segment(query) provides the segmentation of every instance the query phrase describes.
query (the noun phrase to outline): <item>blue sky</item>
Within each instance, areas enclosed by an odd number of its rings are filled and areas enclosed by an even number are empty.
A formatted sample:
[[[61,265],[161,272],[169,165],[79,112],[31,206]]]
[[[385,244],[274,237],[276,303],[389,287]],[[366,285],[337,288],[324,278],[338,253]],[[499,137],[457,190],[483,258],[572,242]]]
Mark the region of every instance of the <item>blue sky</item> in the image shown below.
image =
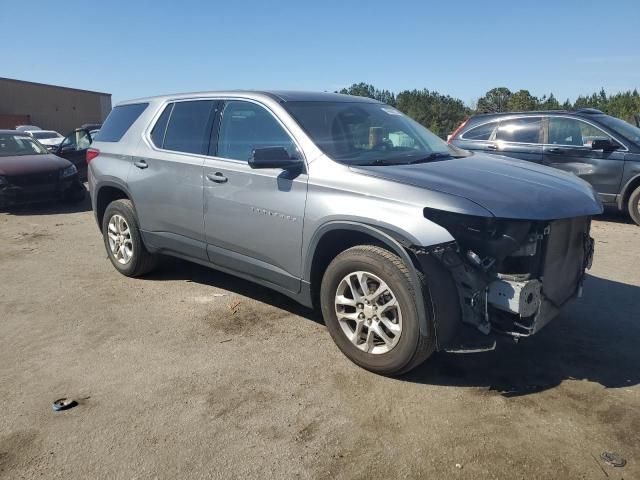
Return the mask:
[[[55,2],[36,0],[21,2],[2,0],[0,12],[1,76],[110,92],[114,101],[165,93],[232,88],[334,90],[361,80],[393,91],[423,87],[473,102],[491,87],[525,88],[540,96],[551,91],[561,100],[604,88],[610,92],[640,88],[640,1],[538,0],[534,2],[502,1],[357,1],[216,1],[194,0],[157,1]]]

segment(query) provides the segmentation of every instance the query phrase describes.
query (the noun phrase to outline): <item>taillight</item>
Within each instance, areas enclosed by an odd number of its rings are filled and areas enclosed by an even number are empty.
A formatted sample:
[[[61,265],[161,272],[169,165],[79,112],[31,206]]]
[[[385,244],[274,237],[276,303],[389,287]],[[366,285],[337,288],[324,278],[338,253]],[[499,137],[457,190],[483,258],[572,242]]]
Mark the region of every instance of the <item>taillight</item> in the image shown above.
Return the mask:
[[[467,118],[460,124],[449,138],[448,137],[447,143],[451,143],[455,138],[462,128],[465,126],[469,119]]]
[[[90,148],[86,150],[86,163],[88,164],[101,153],[98,149]]]

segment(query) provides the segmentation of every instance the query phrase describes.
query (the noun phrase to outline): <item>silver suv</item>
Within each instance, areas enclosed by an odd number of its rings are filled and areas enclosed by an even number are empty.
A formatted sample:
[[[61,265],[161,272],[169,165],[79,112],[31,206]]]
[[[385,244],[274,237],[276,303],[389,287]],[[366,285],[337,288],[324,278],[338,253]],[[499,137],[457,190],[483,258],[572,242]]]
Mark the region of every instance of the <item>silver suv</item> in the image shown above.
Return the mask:
[[[494,348],[496,333],[518,338],[535,334],[572,298],[578,295],[593,253],[593,242],[589,234],[591,217],[603,209],[590,185],[572,175],[542,166],[471,153],[449,145],[394,108],[366,98],[326,93],[229,91],[163,96],[121,103],[113,109],[87,154],[92,205],[112,265],[125,276],[140,276],[152,270],[160,253],[184,258],[270,287],[310,307],[320,308],[332,338],[345,355],[364,368],[386,375],[401,374],[421,363],[436,350],[472,351]]]

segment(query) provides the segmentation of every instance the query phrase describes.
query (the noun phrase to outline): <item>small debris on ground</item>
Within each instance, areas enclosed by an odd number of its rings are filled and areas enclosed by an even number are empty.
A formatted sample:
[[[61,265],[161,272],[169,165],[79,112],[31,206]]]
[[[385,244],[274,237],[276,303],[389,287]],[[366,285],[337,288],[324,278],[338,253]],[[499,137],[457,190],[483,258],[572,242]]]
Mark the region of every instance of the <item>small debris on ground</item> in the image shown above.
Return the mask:
[[[233,314],[237,313],[239,305],[242,302],[238,301],[234,303],[233,303],[228,306],[231,311],[232,309],[232,314]]]
[[[457,463],[456,462],[455,466],[457,469],[461,469],[463,468],[462,465],[463,464]]]
[[[226,339],[219,342],[220,343],[226,343],[232,341],[232,339]]]
[[[78,405],[76,401],[72,399],[63,398],[59,398],[61,399],[56,400],[52,403],[52,407],[53,411],[61,411],[70,409]]]
[[[626,459],[619,454],[614,452],[603,452],[599,457],[608,465],[614,467],[624,467],[627,463]]]

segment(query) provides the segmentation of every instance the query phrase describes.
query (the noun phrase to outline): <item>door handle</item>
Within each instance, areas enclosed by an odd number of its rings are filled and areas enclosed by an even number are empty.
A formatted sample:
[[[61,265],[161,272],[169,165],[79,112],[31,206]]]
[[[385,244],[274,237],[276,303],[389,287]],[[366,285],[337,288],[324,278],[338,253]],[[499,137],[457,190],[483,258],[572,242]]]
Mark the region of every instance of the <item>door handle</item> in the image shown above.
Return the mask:
[[[137,160],[133,162],[136,167],[140,169],[144,169],[148,168],[148,165],[146,161],[144,160]]]
[[[549,153],[562,153],[564,150],[560,148],[550,148],[546,151]]]
[[[218,183],[224,183],[228,181],[228,178],[224,176],[221,172],[217,172],[213,174],[210,174],[212,173],[206,175],[207,179],[213,182]]]
[[[493,144],[488,144],[486,148],[489,150],[497,150],[497,145]]]

